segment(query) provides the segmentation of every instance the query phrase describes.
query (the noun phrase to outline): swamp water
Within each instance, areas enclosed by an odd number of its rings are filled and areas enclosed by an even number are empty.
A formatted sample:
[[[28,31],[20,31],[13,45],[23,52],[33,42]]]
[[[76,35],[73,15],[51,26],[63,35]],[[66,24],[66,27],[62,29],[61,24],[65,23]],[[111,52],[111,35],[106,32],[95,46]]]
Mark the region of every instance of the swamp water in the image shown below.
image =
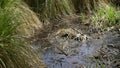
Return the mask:
[[[85,40],[87,39],[81,41],[75,40],[70,40],[58,37],[52,36],[51,37],[49,40],[50,42],[53,46],[45,47],[47,48],[42,49],[43,59],[43,60],[45,63],[47,67],[48,68],[120,68],[115,66],[118,66],[114,64],[113,65],[113,61],[116,59],[120,59],[120,58],[115,58],[118,57],[120,53],[119,51],[120,49],[117,47],[120,47],[120,35],[116,33],[115,34],[111,33],[107,33],[109,34],[106,34],[100,38],[98,39],[89,39]]]

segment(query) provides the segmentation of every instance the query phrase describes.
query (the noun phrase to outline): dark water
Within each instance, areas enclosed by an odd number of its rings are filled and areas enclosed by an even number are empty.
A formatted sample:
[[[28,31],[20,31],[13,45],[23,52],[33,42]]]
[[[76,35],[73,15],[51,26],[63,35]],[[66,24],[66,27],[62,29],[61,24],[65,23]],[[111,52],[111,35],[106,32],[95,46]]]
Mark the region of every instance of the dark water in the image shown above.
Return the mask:
[[[97,49],[99,48],[99,44],[100,46],[102,42],[99,40],[95,40],[91,42],[95,44],[91,44],[89,45],[85,43],[84,43],[81,45],[76,47],[76,50],[79,51],[75,53],[75,51],[73,55],[67,55],[67,56],[63,54],[56,52],[56,48],[51,47],[44,50],[43,55],[44,53],[44,60],[48,68],[74,68],[89,67],[87,68],[94,66],[95,66],[95,64],[90,58],[99,54],[98,52],[97,54]],[[73,52],[68,52],[71,53]]]
[[[56,46],[45,47],[47,48],[42,49],[42,54],[44,55],[43,58],[44,61],[47,66],[47,68],[118,68],[120,67],[115,67],[115,64],[112,63],[112,60],[117,59],[115,58],[117,57],[113,58],[114,55],[115,56],[120,54],[120,50],[118,49],[116,49],[119,47],[120,43],[120,35],[116,34],[118,35],[112,34],[107,34],[105,35],[101,38],[100,39],[96,39],[84,40],[84,42],[77,42],[74,40],[71,41],[73,42],[63,41],[64,40],[60,41],[61,40],[59,39],[57,40],[61,42],[60,43],[62,43],[61,45],[65,44],[66,45],[68,46],[62,50],[64,51],[62,52],[61,53],[61,49],[60,51]],[[103,61],[101,62],[105,61],[103,65],[104,66],[106,67],[104,67],[98,66],[98,61]],[[99,56],[101,56],[107,55],[107,58],[105,58],[101,60],[97,60],[95,59],[99,59]],[[116,45],[114,46],[119,46],[116,48],[114,47],[111,46],[111,44]],[[34,47],[35,49],[39,49],[41,47]],[[67,51],[67,47],[70,45],[71,46]],[[55,43],[56,45],[56,39],[55,42],[51,43],[53,44]],[[67,55],[63,53],[64,52],[68,54]],[[112,57],[112,58],[113,59],[111,59],[109,61],[109,57],[110,59]],[[59,45],[57,44],[57,46],[61,46]],[[109,46],[107,46],[108,44]],[[118,59],[120,59],[119,57]]]

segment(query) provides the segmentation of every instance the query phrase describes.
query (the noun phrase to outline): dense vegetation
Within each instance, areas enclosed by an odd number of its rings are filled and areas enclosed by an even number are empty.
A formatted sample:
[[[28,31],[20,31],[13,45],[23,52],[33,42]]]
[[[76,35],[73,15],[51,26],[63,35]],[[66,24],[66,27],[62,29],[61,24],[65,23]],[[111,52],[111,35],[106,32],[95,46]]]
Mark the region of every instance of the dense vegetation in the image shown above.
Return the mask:
[[[115,26],[116,28],[120,28],[120,0],[22,0],[24,1],[18,0],[0,0],[0,68],[42,68],[41,66],[45,67],[44,66],[44,65],[41,61],[41,60],[35,53],[30,45],[31,40],[27,40],[34,36],[39,29],[42,28],[43,23],[45,22],[53,23],[54,20],[60,20],[71,17],[78,17],[82,18],[83,23],[86,23],[85,19],[93,23],[96,27],[103,28]]]
[[[11,2],[13,1],[11,0],[3,0],[1,1],[0,14],[0,68],[22,68],[20,67],[25,68],[32,68],[36,66],[36,67],[40,67],[41,68],[42,64],[39,57],[36,56],[31,47],[29,43],[26,39],[22,37],[25,33],[25,32],[21,34],[19,33],[21,33],[19,29],[20,26],[23,30],[24,29],[26,28],[24,24],[24,26],[21,27],[21,26],[24,20],[22,22],[22,17],[20,20],[19,16],[23,15],[19,13],[21,13],[18,8],[14,7],[14,4],[20,3],[16,1]],[[23,8],[22,10],[24,10]],[[27,17],[26,19],[28,19]]]
[[[81,14],[85,16],[93,16],[91,15],[95,16],[93,20],[93,18],[90,18],[94,21],[96,18],[100,18],[102,17],[107,18],[105,17],[109,18],[110,21],[106,23],[108,27],[110,25],[115,25],[115,22],[116,20],[119,21],[119,7],[120,5],[119,0],[68,0],[70,1],[66,0],[59,1],[53,0],[40,0],[42,1],[37,0],[33,1],[29,0],[24,0],[31,8],[34,11],[40,16],[40,20],[42,17],[42,21],[43,19],[47,20],[46,19],[50,21],[53,20],[57,20],[55,19],[69,16],[73,16],[75,17],[76,15],[81,16]],[[106,19],[101,20],[103,21]]]

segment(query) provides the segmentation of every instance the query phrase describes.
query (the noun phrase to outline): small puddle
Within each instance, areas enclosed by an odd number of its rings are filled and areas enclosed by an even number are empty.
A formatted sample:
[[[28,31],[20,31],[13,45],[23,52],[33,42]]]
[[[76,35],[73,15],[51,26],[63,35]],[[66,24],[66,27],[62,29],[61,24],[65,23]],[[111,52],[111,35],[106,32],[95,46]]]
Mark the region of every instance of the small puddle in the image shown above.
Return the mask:
[[[44,57],[44,61],[46,64],[48,68],[76,68],[87,67],[91,67],[91,65],[95,65],[96,64],[92,61],[91,61],[90,57],[95,56],[93,55],[98,55],[96,51],[96,50],[98,47],[98,45],[94,45],[93,44],[89,45],[85,43],[83,43],[83,44],[77,47],[76,47],[78,51],[76,54],[72,55],[68,56],[70,55],[67,56],[63,54],[59,54],[59,53],[55,51],[56,49],[52,47],[50,47],[44,50],[43,53]],[[98,42],[99,45],[100,40],[99,42],[99,40],[97,41],[93,41],[95,42],[95,44]]]

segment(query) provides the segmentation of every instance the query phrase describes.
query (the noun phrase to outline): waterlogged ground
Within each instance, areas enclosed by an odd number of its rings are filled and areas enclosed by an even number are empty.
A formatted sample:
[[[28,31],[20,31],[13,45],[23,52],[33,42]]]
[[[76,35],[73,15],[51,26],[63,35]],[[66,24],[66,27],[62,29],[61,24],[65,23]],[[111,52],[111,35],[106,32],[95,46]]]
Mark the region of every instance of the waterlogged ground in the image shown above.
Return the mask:
[[[88,58],[94,56],[92,55],[97,55],[97,53],[95,53],[96,47],[97,46],[93,47],[95,46],[90,47],[86,44],[83,44],[75,48],[77,50],[76,54],[74,51],[74,54],[70,55],[66,55],[55,51],[55,48],[48,48],[47,51],[44,51],[43,55],[44,53],[44,57],[45,63],[46,63],[48,68],[78,68],[86,66],[91,66],[93,63],[93,61],[92,61]],[[69,54],[73,53],[71,52],[72,53],[67,53]]]
[[[59,49],[60,47],[59,48],[54,46],[50,47],[47,48],[43,50],[44,60],[44,61],[46,64],[48,68],[83,68],[87,67],[90,68],[94,68],[98,67],[95,65],[99,65],[99,68],[101,68],[103,66],[106,68],[116,68],[114,67],[118,68],[114,65],[116,64],[113,64],[115,59],[118,59],[114,57],[120,56],[119,55],[119,49],[117,48],[113,48],[116,47],[114,46],[119,47],[120,42],[120,38],[119,35],[114,35],[114,37],[111,33],[111,35],[106,35],[102,37],[104,38],[98,39],[92,39],[88,41],[86,40],[83,42],[77,42],[76,40],[68,41],[67,40],[61,43],[64,43],[61,45],[68,45],[64,50],[64,48],[62,49],[61,47],[61,50]],[[52,43],[54,44],[54,43],[56,44],[57,42]],[[60,46],[59,44],[58,46]],[[67,48],[68,46],[68,50]],[[117,61],[116,62],[117,64]]]
[[[85,26],[85,28],[82,24],[82,26],[77,25],[73,24],[75,25],[68,25],[69,27],[64,28],[60,28],[50,32],[48,32],[49,30],[43,33],[47,33],[46,35],[44,34],[38,35],[41,36],[35,43],[35,50],[42,50],[43,58],[44,61],[47,67],[48,68],[120,68],[120,59],[119,61],[120,53],[120,32],[119,30],[115,31],[115,30],[100,32],[99,34],[99,30],[93,29],[91,27],[89,28]],[[44,37],[42,36],[45,35]]]

